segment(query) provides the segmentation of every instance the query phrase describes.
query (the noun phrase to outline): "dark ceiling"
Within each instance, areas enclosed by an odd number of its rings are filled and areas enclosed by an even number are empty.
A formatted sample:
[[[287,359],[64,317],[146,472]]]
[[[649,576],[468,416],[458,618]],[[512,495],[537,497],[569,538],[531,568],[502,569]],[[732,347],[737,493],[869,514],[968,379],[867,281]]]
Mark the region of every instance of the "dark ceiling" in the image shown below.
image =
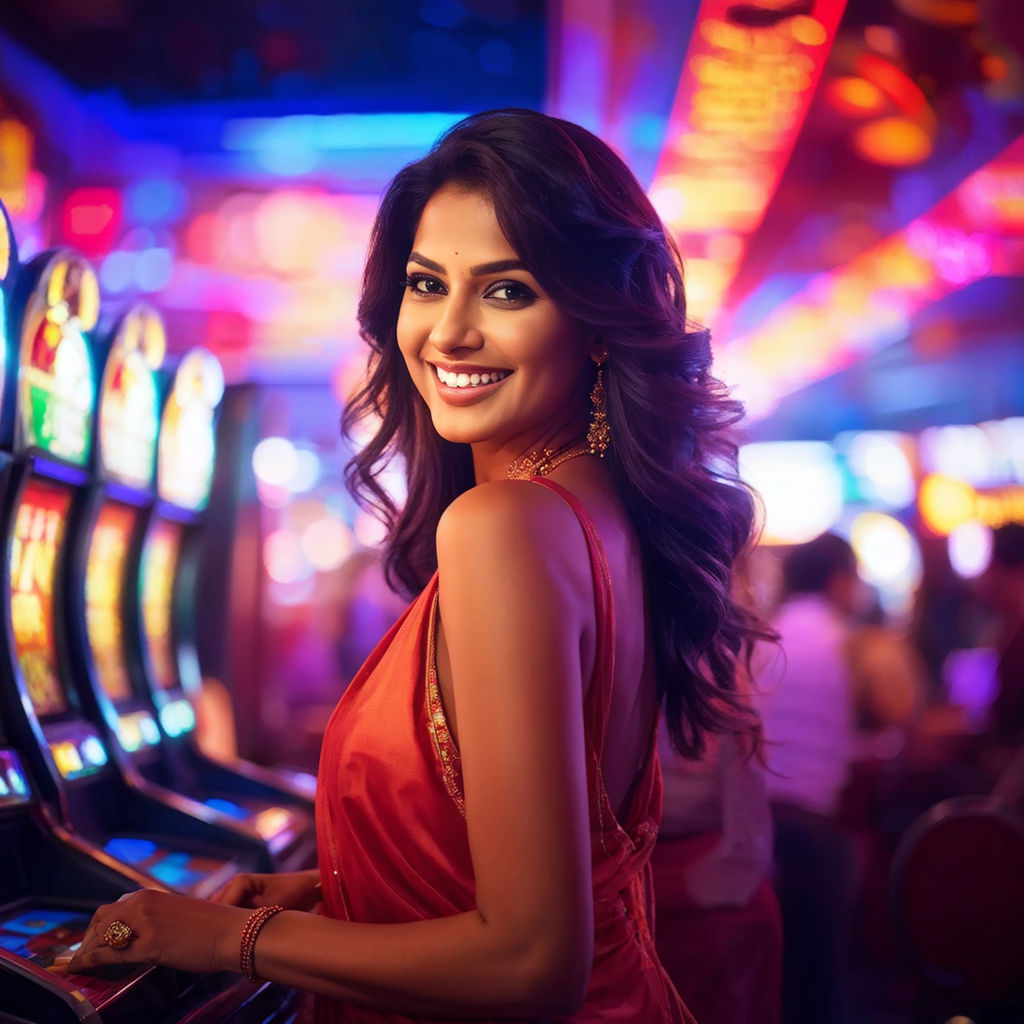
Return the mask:
[[[131,104],[174,104],[200,101],[275,100],[309,109],[325,106],[347,110],[466,110],[508,105],[541,106],[545,87],[545,3],[541,0],[379,0],[368,3],[347,3],[331,0],[177,0],[168,4],[151,0],[6,0],[0,7],[0,25],[86,91],[118,90]]]

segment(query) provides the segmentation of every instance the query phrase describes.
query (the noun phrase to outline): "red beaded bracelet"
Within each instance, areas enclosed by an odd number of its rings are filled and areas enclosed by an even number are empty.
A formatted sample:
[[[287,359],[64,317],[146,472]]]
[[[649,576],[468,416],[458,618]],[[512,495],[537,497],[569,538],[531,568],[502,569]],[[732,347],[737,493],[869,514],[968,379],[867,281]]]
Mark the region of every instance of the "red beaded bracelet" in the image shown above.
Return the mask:
[[[271,918],[286,909],[279,905],[271,905],[258,908],[250,915],[245,924],[242,933],[240,947],[240,959],[241,971],[250,983],[258,984],[261,980],[255,971],[254,957],[256,941],[262,929]]]

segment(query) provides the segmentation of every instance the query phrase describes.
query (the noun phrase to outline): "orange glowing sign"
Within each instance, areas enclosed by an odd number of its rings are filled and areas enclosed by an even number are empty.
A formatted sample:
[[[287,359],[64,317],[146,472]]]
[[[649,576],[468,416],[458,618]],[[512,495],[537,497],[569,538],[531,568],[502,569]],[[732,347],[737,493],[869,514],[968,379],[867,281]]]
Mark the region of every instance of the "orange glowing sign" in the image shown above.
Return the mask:
[[[21,121],[0,110],[0,198],[15,215],[23,213],[29,204],[28,197],[30,180],[33,170],[34,138],[29,128]]]
[[[137,514],[132,507],[108,502],[102,506],[92,531],[88,555],[85,589],[87,632],[97,676],[107,695],[115,702],[131,696],[131,689],[125,657],[122,598],[128,554]]]
[[[667,225],[676,233],[686,263],[688,299],[692,316],[705,321],[714,316],[741,260],[749,236],[757,229],[789,158],[829,52],[846,0],[816,0],[812,15],[773,17],[774,4],[753,2],[740,6],[733,0],[704,0],[694,29],[670,118],[667,141],[649,194]],[[764,13],[765,18],[740,18],[738,8]],[[726,236],[725,255],[715,241]]]
[[[977,488],[962,480],[933,473],[924,479],[919,492],[918,506],[922,521],[931,533],[940,536],[947,536],[964,524],[975,522],[994,528],[1010,523],[1024,523],[1024,486],[1013,484],[995,487]]]
[[[178,682],[174,652],[173,623],[174,585],[183,535],[182,526],[163,520],[156,520],[147,539],[142,558],[142,612],[144,634],[147,643],[154,681],[163,690],[175,688]]]
[[[57,557],[61,547],[71,496],[70,491],[32,479],[26,487],[16,517],[10,552],[11,621],[16,654],[35,712],[40,716],[55,714],[68,710],[67,696],[59,679],[54,633],[54,595]]]

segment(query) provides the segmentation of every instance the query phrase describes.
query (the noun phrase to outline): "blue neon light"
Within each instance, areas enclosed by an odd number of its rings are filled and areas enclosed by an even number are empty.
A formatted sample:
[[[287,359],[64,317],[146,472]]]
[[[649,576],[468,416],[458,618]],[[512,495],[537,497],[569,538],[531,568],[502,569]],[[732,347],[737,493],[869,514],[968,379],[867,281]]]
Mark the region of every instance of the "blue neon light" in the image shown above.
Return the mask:
[[[187,192],[180,183],[172,179],[152,178],[140,182],[129,187],[126,193],[126,205],[131,216],[138,222],[154,225],[161,225],[174,222],[181,216],[187,206]]]
[[[426,149],[447,129],[466,116],[462,113],[426,113],[343,114],[329,115],[298,115],[276,118],[242,118],[229,121],[224,125],[223,148],[233,151],[282,151],[297,150],[301,152]]]
[[[204,801],[205,806],[237,820],[246,820],[249,816],[248,812],[236,804],[228,800],[220,798],[211,798]]]
[[[149,840],[131,837],[113,837],[104,846],[104,850],[112,857],[124,863],[132,865],[139,865],[155,854],[158,848],[155,843]]]

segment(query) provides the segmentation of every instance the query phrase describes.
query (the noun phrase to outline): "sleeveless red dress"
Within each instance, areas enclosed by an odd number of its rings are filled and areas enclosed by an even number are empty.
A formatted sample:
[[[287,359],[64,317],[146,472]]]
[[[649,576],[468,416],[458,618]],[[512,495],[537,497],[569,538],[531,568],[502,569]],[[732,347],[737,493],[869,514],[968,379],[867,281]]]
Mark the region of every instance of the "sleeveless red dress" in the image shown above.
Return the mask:
[[[399,923],[449,916],[475,909],[475,888],[466,826],[459,753],[447,725],[437,681],[434,645],[438,583],[436,575],[382,640],[343,695],[327,726],[321,755],[316,813],[324,914],[335,918],[367,923]],[[613,675],[613,613],[611,583],[604,551],[589,514],[572,494],[548,479],[534,478],[569,503],[584,529],[593,574],[598,631],[598,654],[584,709],[590,807],[595,933],[593,967],[584,1007],[565,1021],[634,1024],[694,1024],[657,959],[646,913],[650,897],[649,861],[661,814],[661,776],[652,733],[651,748],[624,824],[617,822],[602,781],[600,765]],[[413,1019],[320,998],[315,1003],[317,1024],[407,1022]]]

